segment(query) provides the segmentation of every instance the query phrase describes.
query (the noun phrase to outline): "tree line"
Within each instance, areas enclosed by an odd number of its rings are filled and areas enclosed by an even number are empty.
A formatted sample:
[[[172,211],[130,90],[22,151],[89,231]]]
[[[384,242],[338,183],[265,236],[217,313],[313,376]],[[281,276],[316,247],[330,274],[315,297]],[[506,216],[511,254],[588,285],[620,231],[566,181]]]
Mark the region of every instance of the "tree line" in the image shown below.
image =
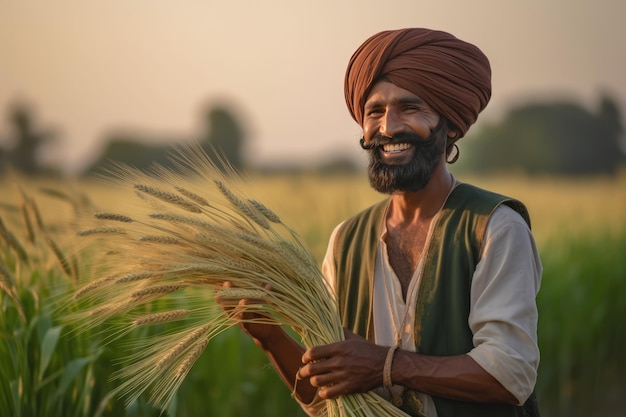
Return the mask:
[[[618,105],[612,98],[603,95],[597,109],[591,111],[577,104],[569,102],[535,103],[526,104],[510,110],[501,122],[482,128],[463,145],[467,148],[463,160],[463,168],[475,173],[486,173],[513,169],[533,175],[538,174],[574,175],[605,174],[615,175],[625,163],[626,139]]]
[[[470,131],[470,135],[459,143],[462,152],[458,168],[466,172],[485,173],[513,170],[533,175],[545,174],[570,176],[575,175],[616,174],[624,167],[626,160],[626,137],[619,107],[612,97],[603,95],[596,109],[590,110],[576,103],[563,101],[547,102],[532,102],[510,109],[501,121]],[[19,104],[9,108],[7,114],[10,131],[0,137],[0,173],[10,167],[27,175],[48,175],[60,172],[59,168],[48,165],[41,154],[60,144],[58,136],[54,131],[40,126],[32,107]],[[218,104],[206,108],[203,129],[195,139],[210,156],[219,163],[222,159],[238,170],[250,168],[245,159],[243,150],[248,138],[245,133],[245,127],[234,111],[227,106]],[[108,136],[103,153],[85,170],[85,175],[95,172],[111,161],[120,162],[146,169],[153,162],[168,166],[170,145],[149,145],[153,138],[118,131]],[[357,170],[355,163],[351,166],[348,158],[340,158],[342,166],[337,168],[337,163],[327,163],[324,168],[347,170]]]

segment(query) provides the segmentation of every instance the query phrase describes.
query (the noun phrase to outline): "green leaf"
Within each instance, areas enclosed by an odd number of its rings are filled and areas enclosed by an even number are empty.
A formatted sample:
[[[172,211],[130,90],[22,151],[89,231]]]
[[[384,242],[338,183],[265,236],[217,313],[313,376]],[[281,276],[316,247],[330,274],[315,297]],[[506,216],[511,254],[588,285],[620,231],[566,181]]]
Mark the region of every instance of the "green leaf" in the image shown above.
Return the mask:
[[[57,326],[49,329],[46,333],[43,339],[41,346],[41,352],[39,372],[39,377],[38,381],[41,381],[46,370],[49,364],[59,339],[61,331],[64,326]]]
[[[14,380],[10,382],[10,386],[11,392],[13,399],[13,403],[15,407],[15,417],[21,417],[21,405],[20,400],[22,393],[22,379],[20,376],[18,380]]]
[[[57,391],[57,395],[59,396],[63,395],[67,388],[76,376],[83,368],[86,365],[93,361],[93,357],[87,357],[83,358],[80,358],[73,360],[65,365]]]

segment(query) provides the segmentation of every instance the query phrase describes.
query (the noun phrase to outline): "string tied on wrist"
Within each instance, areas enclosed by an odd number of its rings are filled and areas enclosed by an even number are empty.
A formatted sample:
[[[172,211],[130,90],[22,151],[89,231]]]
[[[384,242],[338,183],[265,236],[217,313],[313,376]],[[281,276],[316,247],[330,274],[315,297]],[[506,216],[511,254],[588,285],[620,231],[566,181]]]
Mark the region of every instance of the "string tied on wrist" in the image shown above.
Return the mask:
[[[399,347],[399,344],[395,344],[389,348],[386,357],[383,370],[383,386],[388,390],[393,404],[398,407],[402,406],[403,400],[401,394],[395,393],[392,389],[392,376],[391,374],[394,355],[396,351]]]

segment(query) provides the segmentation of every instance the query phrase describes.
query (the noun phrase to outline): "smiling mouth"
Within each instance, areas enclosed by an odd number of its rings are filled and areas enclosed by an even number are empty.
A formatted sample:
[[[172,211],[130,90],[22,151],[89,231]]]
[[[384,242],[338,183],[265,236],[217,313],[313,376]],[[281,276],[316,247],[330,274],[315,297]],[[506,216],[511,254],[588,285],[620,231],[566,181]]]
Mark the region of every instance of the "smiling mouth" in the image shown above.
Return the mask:
[[[386,144],[382,146],[382,148],[384,152],[393,153],[400,152],[408,149],[412,147],[412,145],[408,143],[394,143],[392,144]]]

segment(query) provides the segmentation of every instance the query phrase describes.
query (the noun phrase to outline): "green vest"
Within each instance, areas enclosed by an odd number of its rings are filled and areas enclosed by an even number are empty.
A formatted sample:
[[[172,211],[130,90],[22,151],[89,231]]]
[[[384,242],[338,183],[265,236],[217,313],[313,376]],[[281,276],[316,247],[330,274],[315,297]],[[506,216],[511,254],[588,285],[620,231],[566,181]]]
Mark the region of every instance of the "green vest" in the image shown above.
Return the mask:
[[[417,300],[415,333],[416,351],[424,354],[442,356],[464,354],[473,349],[472,334],[468,322],[470,307],[470,291],[473,274],[479,260],[485,232],[490,216],[499,205],[506,204],[518,212],[530,226],[530,221],[527,210],[521,202],[466,184],[459,184],[451,193],[436,220],[431,238],[424,256],[422,276]],[[372,293],[377,250],[389,198],[345,221],[337,234],[334,249],[337,284],[337,299],[343,326],[369,339],[373,340]],[[483,404],[457,401],[433,397],[439,417],[457,417],[524,416],[522,407],[499,404]]]

